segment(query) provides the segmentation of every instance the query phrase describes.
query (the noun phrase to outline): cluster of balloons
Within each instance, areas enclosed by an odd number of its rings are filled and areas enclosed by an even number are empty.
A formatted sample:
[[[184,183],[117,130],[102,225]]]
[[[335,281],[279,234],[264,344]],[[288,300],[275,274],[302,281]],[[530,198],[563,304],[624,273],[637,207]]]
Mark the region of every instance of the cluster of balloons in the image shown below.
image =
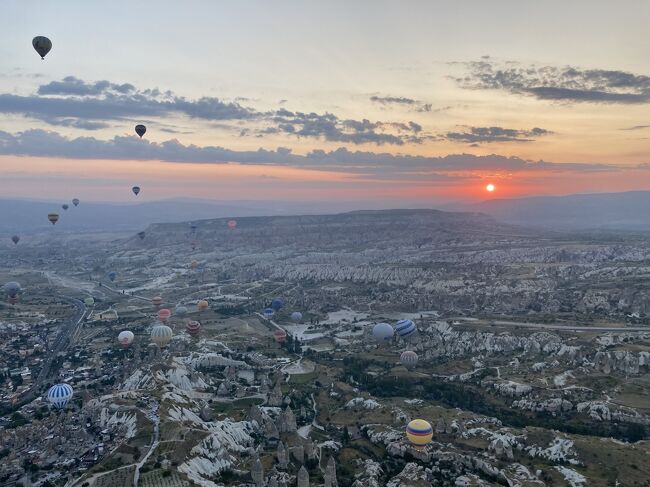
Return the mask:
[[[378,323],[373,327],[372,334],[376,341],[381,345],[383,345],[391,342],[395,333],[400,337],[404,339],[414,335],[417,331],[417,327],[413,321],[408,319],[399,320],[394,327],[387,323]],[[412,351],[406,351],[401,354],[400,359],[401,364],[410,369],[415,368],[418,362],[418,355]]]
[[[50,212],[52,213],[48,213],[48,220],[54,225],[58,222],[60,218],[59,213],[55,212]],[[74,198],[73,197],[72,202],[75,207],[79,205],[80,201],[78,198]],[[65,204],[62,204],[62,208],[65,212],[69,209],[69,205],[67,203],[63,203]],[[19,237],[15,236],[11,239],[14,240],[15,244],[19,243],[13,239],[16,237],[19,239]]]

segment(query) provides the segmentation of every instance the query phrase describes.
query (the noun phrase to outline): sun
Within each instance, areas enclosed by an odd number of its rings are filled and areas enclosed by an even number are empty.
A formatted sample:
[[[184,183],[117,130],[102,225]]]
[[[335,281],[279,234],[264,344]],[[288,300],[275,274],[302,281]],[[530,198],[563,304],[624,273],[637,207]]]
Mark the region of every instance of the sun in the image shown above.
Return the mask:
[[[486,186],[486,191],[491,192],[493,192],[495,189],[495,185],[491,183],[487,185]]]

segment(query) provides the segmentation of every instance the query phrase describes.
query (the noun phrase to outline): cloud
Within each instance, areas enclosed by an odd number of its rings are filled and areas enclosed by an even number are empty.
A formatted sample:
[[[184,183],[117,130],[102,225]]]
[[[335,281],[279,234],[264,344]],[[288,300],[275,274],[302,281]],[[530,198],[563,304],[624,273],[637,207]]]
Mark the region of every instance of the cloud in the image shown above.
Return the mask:
[[[481,143],[504,142],[529,142],[534,141],[536,137],[548,135],[554,133],[548,130],[536,127],[530,130],[525,130],[511,129],[495,126],[491,127],[468,127],[468,130],[463,132],[449,132],[443,135],[443,138],[451,141],[471,143],[473,147]]]
[[[532,170],[588,172],[601,171],[616,171],[621,169],[612,165],[593,163],[556,163],[543,161],[531,162],[520,158],[497,155],[476,156],[469,154],[455,154],[442,157],[414,156],[362,151],[352,151],[342,147],[332,151],[314,150],[304,155],[293,154],[289,148],[278,148],[274,150],[260,149],[253,151],[237,151],[215,146],[184,145],[176,140],[155,143],[133,137],[119,136],[109,140],[100,140],[93,137],[67,138],[53,131],[30,130],[15,134],[0,131],[0,155],[51,157],[79,159],[134,160],[153,160],[183,163],[223,164],[230,163],[265,165],[279,165],[310,169],[331,170],[370,175],[377,177],[388,174],[410,176],[416,179],[421,173],[474,171],[478,170],[515,172]]]
[[[428,104],[423,102],[419,100],[414,99],[405,97],[393,96],[380,96],[374,95],[370,97],[370,101],[386,106],[393,105],[397,105],[406,106],[412,108],[416,111],[421,112],[428,112],[432,111],[432,104]]]
[[[511,62],[501,65],[488,59],[483,61],[464,63],[469,72],[465,76],[452,78],[462,87],[468,89],[502,90],[517,94],[532,96],[538,99],[575,103],[581,102],[588,103],[640,104],[650,102],[650,77],[617,70],[585,69],[571,66],[562,67],[548,66],[523,66],[519,63]]]
[[[650,128],[650,125],[635,125],[637,126],[633,126],[620,129],[621,130],[628,130],[628,131],[645,129]]]
[[[389,122],[347,119],[342,119],[331,113],[321,114],[289,111],[283,108],[273,111],[260,111],[243,106],[237,102],[227,102],[214,97],[205,97],[190,99],[177,95],[170,91],[163,92],[158,89],[139,89],[129,83],[115,83],[105,80],[88,82],[72,76],[68,76],[59,81],[52,81],[39,87],[36,95],[26,96],[11,94],[0,94],[0,113],[21,115],[53,125],[89,130],[96,130],[109,127],[108,121],[142,121],[166,118],[174,114],[215,123],[227,121],[240,123],[248,122],[250,126],[238,127],[237,131],[242,135],[253,133],[259,136],[267,134],[283,134],[297,137],[321,139],[327,141],[353,144],[400,145],[407,143],[420,143],[428,137],[422,133],[422,127],[414,122]]]

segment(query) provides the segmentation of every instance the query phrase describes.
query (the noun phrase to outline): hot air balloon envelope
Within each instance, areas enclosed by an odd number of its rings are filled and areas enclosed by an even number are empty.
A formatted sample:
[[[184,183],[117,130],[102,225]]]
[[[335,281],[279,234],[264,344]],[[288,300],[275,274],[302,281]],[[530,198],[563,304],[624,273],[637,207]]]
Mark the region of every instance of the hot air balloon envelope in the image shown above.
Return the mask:
[[[175,307],[175,314],[180,317],[182,317],[186,315],[188,311],[188,308],[184,306],[180,305]]]
[[[52,47],[52,43],[48,37],[42,36],[37,36],[33,38],[32,43],[33,47],[36,51],[41,57],[43,59],[50,51]]]
[[[373,336],[377,342],[382,343],[387,343],[391,341],[394,333],[393,329],[391,325],[387,323],[377,323],[373,328],[372,332]]]
[[[69,205],[67,204],[63,204],[62,207],[64,211],[67,211],[69,207]]]
[[[166,346],[170,342],[173,335],[172,329],[165,325],[156,325],[152,330],[151,334],[151,338],[153,342],[161,348]]]
[[[412,320],[406,319],[400,320],[396,323],[395,328],[396,333],[401,337],[405,338],[415,333],[417,330],[415,323]]]
[[[286,341],[287,335],[286,331],[282,329],[281,329],[274,331],[273,335],[276,342],[280,343],[284,343]]]
[[[274,298],[271,303],[271,305],[270,307],[275,311],[279,311],[284,305],[284,301],[280,298]]]
[[[302,313],[296,311],[291,314],[291,317],[292,321],[296,322],[300,322],[301,321],[303,317]]]
[[[15,235],[11,237],[11,239],[15,245],[16,244],[19,242],[20,238],[18,235]]]
[[[209,305],[207,300],[201,300],[197,302],[197,310],[201,312],[207,310]]]
[[[272,308],[267,308],[265,309],[264,309],[263,313],[266,318],[269,319],[273,316],[275,312],[274,311]]]
[[[400,362],[406,367],[410,369],[415,368],[418,362],[418,356],[415,352],[411,351],[404,351],[400,357]]]
[[[191,320],[186,323],[186,329],[187,333],[193,336],[195,336],[199,334],[201,327],[201,326],[200,322]]]
[[[72,202],[75,207],[79,205],[80,201],[78,198],[74,198],[72,201]]]
[[[69,402],[73,395],[73,388],[68,384],[62,383],[52,386],[48,391],[47,396],[48,400],[55,408],[59,409],[63,409]]]
[[[140,193],[141,189],[139,186],[134,186],[132,187],[132,191],[136,196]]]
[[[131,345],[134,340],[134,334],[130,331],[126,330],[119,333],[117,338],[119,343],[124,347],[129,347],[127,346]]]
[[[59,219],[59,214],[57,213],[49,213],[48,215],[48,219],[54,226]]]
[[[94,298],[92,297],[85,297],[83,301],[86,306],[93,306],[95,302]]]
[[[162,321],[164,322],[171,317],[171,312],[169,309],[163,308],[158,311],[158,318]]]
[[[139,124],[135,126],[135,131],[137,135],[141,138],[146,132],[146,126],[142,124]]]
[[[421,449],[431,442],[433,435],[433,430],[430,423],[421,419],[414,419],[406,426],[406,435],[408,439],[416,448]]]

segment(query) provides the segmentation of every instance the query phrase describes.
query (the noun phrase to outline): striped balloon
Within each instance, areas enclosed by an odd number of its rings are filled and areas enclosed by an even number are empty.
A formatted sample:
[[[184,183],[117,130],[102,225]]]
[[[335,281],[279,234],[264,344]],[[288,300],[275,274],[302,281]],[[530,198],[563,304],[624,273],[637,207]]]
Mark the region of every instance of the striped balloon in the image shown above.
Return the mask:
[[[64,408],[69,402],[73,395],[73,390],[71,386],[65,383],[61,383],[53,386],[48,390],[47,396],[49,401],[55,408],[60,409]]]
[[[201,326],[200,322],[191,320],[186,323],[186,329],[187,333],[193,336],[195,336],[199,334],[201,327]]]
[[[411,320],[406,319],[397,321],[395,326],[395,330],[400,337],[404,338],[409,336],[416,332],[417,330],[415,323]]]
[[[415,368],[418,362],[418,356],[415,352],[411,351],[404,351],[400,357],[400,362],[406,367],[410,369]]]
[[[274,316],[275,311],[271,308],[267,308],[265,309],[264,309],[263,313],[265,317],[265,318],[269,319]]]
[[[433,430],[430,423],[421,419],[414,419],[406,426],[406,435],[411,444],[419,449],[423,448],[431,442],[433,435]]]
[[[152,330],[151,334],[151,338],[153,342],[161,348],[166,346],[170,342],[173,335],[172,329],[165,325],[156,325]]]

